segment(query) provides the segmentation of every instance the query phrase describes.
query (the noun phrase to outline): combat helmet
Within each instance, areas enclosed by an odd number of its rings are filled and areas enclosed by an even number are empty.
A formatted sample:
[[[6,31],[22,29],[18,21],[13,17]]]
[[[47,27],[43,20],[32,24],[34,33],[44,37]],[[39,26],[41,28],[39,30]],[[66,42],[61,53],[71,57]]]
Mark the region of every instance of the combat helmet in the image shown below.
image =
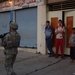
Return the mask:
[[[9,26],[15,30],[19,29],[18,28],[18,24],[16,22],[12,22],[8,25],[11,25]]]

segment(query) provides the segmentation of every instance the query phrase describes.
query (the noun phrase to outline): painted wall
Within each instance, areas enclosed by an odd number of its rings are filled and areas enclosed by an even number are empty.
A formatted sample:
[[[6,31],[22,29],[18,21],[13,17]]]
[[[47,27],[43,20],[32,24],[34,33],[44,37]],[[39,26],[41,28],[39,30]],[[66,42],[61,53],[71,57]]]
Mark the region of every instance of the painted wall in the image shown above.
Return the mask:
[[[46,49],[45,40],[45,36],[44,31],[46,19],[46,5],[41,5],[43,6],[38,6],[38,11],[37,18],[38,16],[37,21],[37,52],[39,52],[43,54],[46,54]]]
[[[58,17],[58,19],[62,19],[62,11],[52,11],[48,12],[48,20],[51,21],[51,18],[54,17]]]

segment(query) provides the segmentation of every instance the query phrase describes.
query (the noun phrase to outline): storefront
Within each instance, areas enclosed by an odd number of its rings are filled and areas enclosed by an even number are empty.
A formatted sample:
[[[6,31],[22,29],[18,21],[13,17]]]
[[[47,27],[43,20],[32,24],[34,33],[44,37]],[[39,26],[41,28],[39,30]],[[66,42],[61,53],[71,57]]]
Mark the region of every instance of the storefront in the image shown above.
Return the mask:
[[[0,30],[1,30],[0,34],[5,33],[3,32],[8,32],[9,30],[9,23],[11,20],[17,22],[19,26],[18,32],[19,32],[21,36],[21,40],[20,47],[27,48],[37,48],[36,52],[39,52],[43,54],[46,54],[45,38],[44,33],[44,27],[46,20],[46,15],[47,17],[46,10],[46,5],[45,0],[12,0],[12,3],[9,3],[9,1],[5,1],[1,3],[0,4]],[[12,14],[9,12],[12,11]],[[6,29],[3,29],[4,28]]]

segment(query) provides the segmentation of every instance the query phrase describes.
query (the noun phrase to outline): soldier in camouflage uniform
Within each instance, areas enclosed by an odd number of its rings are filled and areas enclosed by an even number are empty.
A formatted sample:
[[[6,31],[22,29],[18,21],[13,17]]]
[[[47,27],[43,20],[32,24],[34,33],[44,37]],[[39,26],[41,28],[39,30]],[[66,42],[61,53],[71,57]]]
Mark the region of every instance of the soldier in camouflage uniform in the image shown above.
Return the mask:
[[[18,54],[18,49],[17,49],[19,46],[20,42],[20,38],[21,38],[17,31],[16,31],[18,28],[18,24],[14,22],[11,22],[10,25],[10,32],[4,36],[3,40],[2,45],[5,49],[4,48],[5,61],[5,67],[7,74],[8,75],[16,75],[16,74],[13,70],[13,65],[16,58],[17,52]]]

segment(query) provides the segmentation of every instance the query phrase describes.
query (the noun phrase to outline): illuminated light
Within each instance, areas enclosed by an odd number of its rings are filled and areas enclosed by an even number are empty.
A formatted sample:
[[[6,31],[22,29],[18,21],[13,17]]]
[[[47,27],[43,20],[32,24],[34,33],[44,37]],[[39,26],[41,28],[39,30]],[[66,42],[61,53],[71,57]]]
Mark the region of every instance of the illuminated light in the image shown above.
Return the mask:
[[[9,3],[10,4],[12,5],[12,1],[10,0]]]

